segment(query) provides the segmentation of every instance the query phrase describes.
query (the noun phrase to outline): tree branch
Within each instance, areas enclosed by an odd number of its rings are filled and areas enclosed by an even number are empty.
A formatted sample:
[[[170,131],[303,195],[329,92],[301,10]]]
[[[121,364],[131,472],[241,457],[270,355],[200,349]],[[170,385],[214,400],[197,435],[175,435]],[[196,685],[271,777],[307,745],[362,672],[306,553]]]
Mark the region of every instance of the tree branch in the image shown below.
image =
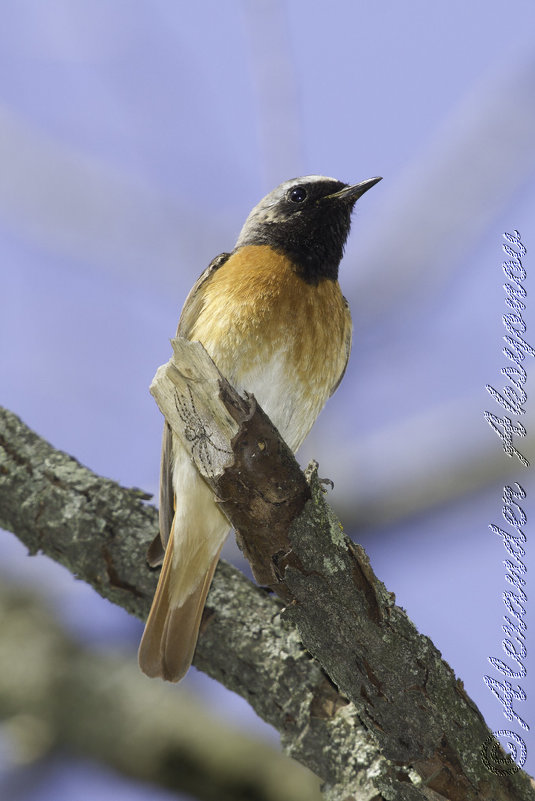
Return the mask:
[[[291,531],[291,544],[305,570],[286,568],[284,579],[296,600],[280,615],[281,604],[247,581],[239,572],[222,562],[215,576],[194,664],[246,698],[260,715],[278,729],[287,752],[307,765],[326,782],[328,799],[426,799],[526,801],[535,799],[528,777],[522,771],[499,777],[486,768],[479,754],[489,733],[481,716],[428,639],[420,636],[370,570],[363,552],[344,538],[316,483],[312,482],[312,497]],[[144,619],[157,581],[143,560],[146,547],[157,531],[156,513],[139,490],[124,490],[112,481],[100,478],[42,440],[10,412],[0,413],[0,524],[15,531],[34,553],[41,550],[90,583],[103,595]],[[334,681],[354,703],[348,703],[333,686],[317,662],[310,658],[291,622],[296,624],[310,651],[319,657]]]
[[[25,770],[34,762],[42,759],[58,748],[98,760],[130,777],[193,795],[203,801],[234,801],[239,797],[253,801],[309,801],[321,798],[318,782],[312,774],[254,737],[235,731],[213,716],[188,693],[164,683],[147,681],[131,658],[88,650],[70,638],[36,599],[26,592],[0,583],[0,618],[2,625],[0,644],[0,716],[3,720],[3,734],[13,733]],[[24,653],[24,670],[16,661],[17,653]]]

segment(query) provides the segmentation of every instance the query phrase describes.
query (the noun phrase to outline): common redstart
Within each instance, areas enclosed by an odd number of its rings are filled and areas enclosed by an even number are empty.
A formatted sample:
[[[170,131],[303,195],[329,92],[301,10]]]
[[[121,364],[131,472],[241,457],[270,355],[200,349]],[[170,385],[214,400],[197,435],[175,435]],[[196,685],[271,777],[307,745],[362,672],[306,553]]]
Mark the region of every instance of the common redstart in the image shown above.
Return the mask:
[[[287,181],[268,194],[249,214],[232,252],[216,256],[189,292],[181,314],[176,335],[201,342],[222,373],[238,391],[251,391],[293,451],[301,445],[329,396],[337,389],[345,371],[351,347],[352,329],[350,310],[338,284],[338,273],[355,202],[382,178],[376,177],[351,186],[328,177],[312,175]],[[166,423],[164,430],[160,484],[160,541],[152,545],[152,563],[157,563],[156,550],[166,548],[160,577],[139,650],[139,666],[149,676],[176,682],[185,675],[193,659],[203,608],[229,524],[215,502],[213,493],[198,473],[188,453]]]

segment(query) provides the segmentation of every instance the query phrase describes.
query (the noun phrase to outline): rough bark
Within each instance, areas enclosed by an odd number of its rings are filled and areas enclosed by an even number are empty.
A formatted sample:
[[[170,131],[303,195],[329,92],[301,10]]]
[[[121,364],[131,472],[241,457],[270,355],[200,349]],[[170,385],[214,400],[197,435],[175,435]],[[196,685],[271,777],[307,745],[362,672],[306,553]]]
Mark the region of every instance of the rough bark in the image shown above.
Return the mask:
[[[281,615],[281,604],[229,566],[221,563],[211,591],[194,664],[246,698],[257,712],[278,729],[287,752],[304,763],[326,782],[325,794],[331,801],[385,799],[489,799],[522,801],[535,798],[528,777],[520,771],[500,777],[485,768],[480,751],[489,734],[482,717],[429,640],[419,636],[407,617],[373,575],[363,551],[348,541],[325,501],[317,480],[311,479],[311,498],[289,532],[290,547],[297,557],[277,577],[294,599]],[[0,524],[15,531],[34,553],[41,549],[90,582],[105,596],[142,618],[146,617],[156,577],[144,564],[144,550],[156,531],[156,511],[147,505],[140,490],[124,490],[110,480],[100,478],[38,438],[13,415],[2,412],[0,431]]]

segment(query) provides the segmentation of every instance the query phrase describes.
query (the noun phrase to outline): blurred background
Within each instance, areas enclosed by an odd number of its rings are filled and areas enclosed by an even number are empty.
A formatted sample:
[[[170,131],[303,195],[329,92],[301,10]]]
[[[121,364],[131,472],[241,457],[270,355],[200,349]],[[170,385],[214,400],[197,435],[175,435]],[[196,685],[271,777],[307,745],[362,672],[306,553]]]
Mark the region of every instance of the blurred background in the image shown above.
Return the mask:
[[[534,473],[505,455],[483,412],[504,413],[485,390],[486,383],[502,390],[504,290],[502,233],[518,229],[527,248],[527,341],[534,345],[535,275],[535,8],[530,0],[406,1],[402,4],[366,3],[359,0],[205,0],[199,3],[117,0],[6,0],[0,8],[0,401],[42,436],[100,474],[156,494],[162,419],[147,390],[157,366],[167,361],[181,306],[194,280],[218,252],[231,249],[249,209],[274,186],[291,177],[315,172],[353,183],[380,174],[385,179],[359,202],[340,277],[354,317],[354,345],[347,375],[298,455],[303,466],[313,456],[336,486],[330,498],[347,531],[367,549],[374,569],[423,633],[430,636],[481,709],[491,729],[511,729],[522,735],[528,747],[527,771],[535,772],[535,738],[506,717],[482,677],[500,678],[487,659],[502,652],[506,552],[488,524],[500,524],[503,484],[518,480],[527,493],[528,568],[535,559],[530,534],[535,505]],[[12,534],[0,532],[1,671],[28,671],[28,650],[5,644],[30,626],[44,661],[55,638],[97,670],[116,659],[115,679],[143,695],[146,680],[136,674],[135,654],[143,626],[46,558],[29,556]],[[94,746],[111,721],[83,721],[61,740],[49,718],[5,700],[0,689],[0,797],[9,801],[154,800],[211,796],[195,786],[181,795],[148,784]],[[277,747],[277,735],[238,698],[193,669],[180,687],[165,690],[161,706],[180,702],[206,724],[190,736],[207,751],[214,730],[267,754]],[[534,366],[528,358],[527,439],[516,446],[535,459]],[[315,798],[305,771],[295,776],[296,798]],[[241,556],[230,540],[223,556],[241,566]],[[529,665],[521,686],[529,694],[535,668]],[[528,702],[518,702],[514,709],[529,723]],[[44,666],[40,663],[28,685],[36,688]],[[139,727],[148,726],[153,706],[138,718]],[[273,770],[287,786],[286,767]],[[94,728],[92,746],[82,727]],[[528,619],[528,635],[533,639],[535,620]]]

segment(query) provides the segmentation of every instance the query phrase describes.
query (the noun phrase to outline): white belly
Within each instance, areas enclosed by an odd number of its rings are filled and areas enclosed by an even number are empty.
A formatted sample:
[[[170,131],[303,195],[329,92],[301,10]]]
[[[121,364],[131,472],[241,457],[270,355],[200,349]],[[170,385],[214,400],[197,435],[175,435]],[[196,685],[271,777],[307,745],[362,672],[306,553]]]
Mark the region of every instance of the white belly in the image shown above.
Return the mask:
[[[285,351],[278,351],[265,361],[253,365],[244,371],[240,371],[239,377],[233,376],[235,388],[240,392],[244,390],[253,393],[259,404],[274,424],[283,438],[293,451],[297,450],[309,432],[316,418],[326,401],[328,393],[318,385],[311,387],[310,381],[303,382],[289,368]]]

